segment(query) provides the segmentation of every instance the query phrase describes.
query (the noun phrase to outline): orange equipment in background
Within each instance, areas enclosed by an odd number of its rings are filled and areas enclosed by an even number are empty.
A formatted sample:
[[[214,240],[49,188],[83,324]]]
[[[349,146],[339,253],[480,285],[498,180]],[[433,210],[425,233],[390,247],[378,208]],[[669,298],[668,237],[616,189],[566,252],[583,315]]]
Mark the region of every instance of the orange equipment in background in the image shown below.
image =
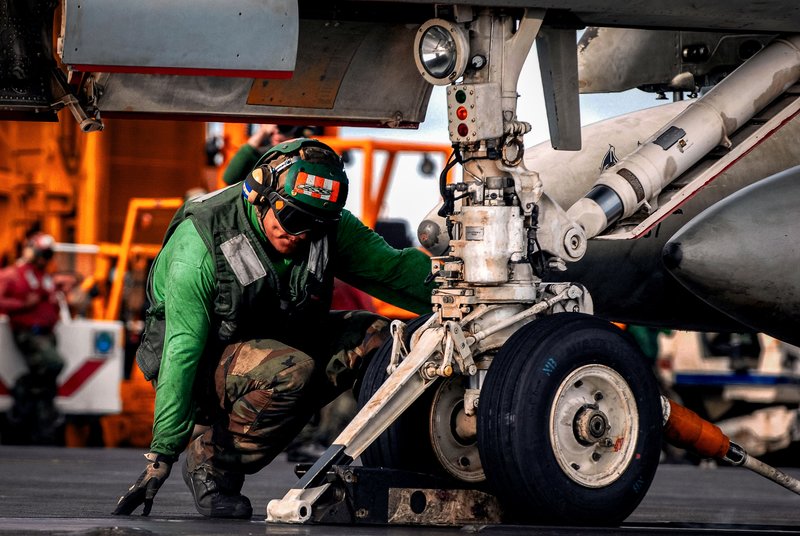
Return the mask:
[[[0,235],[0,267],[16,260],[18,247],[33,228],[52,234],[58,242],[94,246],[94,256],[77,257],[70,269],[82,277],[82,289],[93,296],[87,313],[94,319],[129,320],[131,306],[123,308],[123,298],[143,289],[148,264],[156,255],[168,223],[187,191],[198,188],[209,190],[222,186],[221,175],[230,158],[248,138],[247,124],[222,124],[222,164],[212,165],[206,153],[206,123],[144,120],[107,120],[104,132],[82,133],[71,117],[57,123],[0,122]],[[362,182],[361,211],[364,224],[375,226],[396,169],[397,155],[404,153],[451,155],[450,145],[443,144],[337,138],[338,128],[327,128],[320,139],[338,151],[360,153],[362,165],[350,178]],[[150,439],[155,391],[134,365],[120,385],[123,413],[100,418],[104,445],[146,447]],[[89,433],[84,423],[75,422],[68,428],[65,439],[69,446],[85,446]],[[391,318],[407,319],[416,315],[375,300],[376,311]],[[130,331],[137,323],[128,321]],[[129,276],[134,265],[136,277]]]
[[[207,168],[204,157],[205,124],[201,123],[133,120],[118,121],[108,120],[104,131],[84,134],[70,116],[57,123],[0,122],[0,259],[7,264],[16,258],[18,246],[32,228],[38,228],[54,236],[58,242],[83,244],[116,243],[121,235],[128,202],[132,197],[180,197],[190,188],[207,186]],[[171,214],[162,221],[153,221],[146,242],[159,243]]]

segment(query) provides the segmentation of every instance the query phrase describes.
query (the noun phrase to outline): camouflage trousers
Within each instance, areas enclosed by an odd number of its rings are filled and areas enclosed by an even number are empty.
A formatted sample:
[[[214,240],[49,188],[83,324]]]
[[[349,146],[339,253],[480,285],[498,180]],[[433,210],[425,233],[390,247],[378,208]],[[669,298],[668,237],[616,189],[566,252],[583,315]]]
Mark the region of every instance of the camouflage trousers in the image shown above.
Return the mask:
[[[190,444],[187,454],[187,464],[190,472],[200,465],[207,465],[221,476],[232,473],[253,474],[271,462],[301,430],[314,413],[351,387],[373,353],[389,336],[387,319],[366,311],[334,311],[329,314],[328,323],[309,332],[309,336],[324,342],[318,355],[313,356],[273,339],[257,339],[232,344],[225,348],[214,375],[215,396],[221,410],[211,426]]]
[[[56,348],[56,337],[51,333],[42,333],[30,330],[17,329],[14,333],[14,340],[25,360],[26,365],[30,374],[47,382],[54,382],[64,365],[64,361]]]

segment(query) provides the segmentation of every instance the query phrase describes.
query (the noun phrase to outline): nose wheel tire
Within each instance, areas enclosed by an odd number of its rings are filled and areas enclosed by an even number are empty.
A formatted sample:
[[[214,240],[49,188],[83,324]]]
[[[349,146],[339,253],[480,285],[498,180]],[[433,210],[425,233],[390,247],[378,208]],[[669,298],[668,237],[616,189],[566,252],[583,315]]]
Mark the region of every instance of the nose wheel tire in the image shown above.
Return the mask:
[[[647,359],[628,335],[606,321],[583,314],[564,313],[536,320],[524,326],[509,339],[492,362],[482,389],[478,411],[478,444],[482,463],[489,485],[513,516],[521,519],[560,523],[618,525],[636,508],[652,482],[660,456],[662,421],[658,387]]]

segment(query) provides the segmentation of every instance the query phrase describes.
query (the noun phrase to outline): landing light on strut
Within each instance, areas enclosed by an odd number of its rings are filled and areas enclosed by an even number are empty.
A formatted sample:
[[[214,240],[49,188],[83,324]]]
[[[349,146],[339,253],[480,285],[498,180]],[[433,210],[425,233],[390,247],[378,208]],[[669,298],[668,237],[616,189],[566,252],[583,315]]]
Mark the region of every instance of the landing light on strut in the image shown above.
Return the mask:
[[[415,38],[415,57],[417,68],[425,79],[433,85],[447,85],[461,77],[466,67],[468,57],[469,45],[468,37],[464,28],[442,19],[431,19],[420,27]]]

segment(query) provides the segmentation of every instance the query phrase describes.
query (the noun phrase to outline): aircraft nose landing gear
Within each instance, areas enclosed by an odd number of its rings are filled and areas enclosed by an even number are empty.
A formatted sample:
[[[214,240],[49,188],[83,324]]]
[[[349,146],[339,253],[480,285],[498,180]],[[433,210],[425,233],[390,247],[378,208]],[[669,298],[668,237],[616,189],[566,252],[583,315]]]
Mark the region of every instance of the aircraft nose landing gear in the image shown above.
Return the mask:
[[[434,496],[454,497],[453,487],[482,505],[492,502],[483,495],[483,482],[516,517],[575,523],[618,524],[636,507],[652,481],[660,451],[661,409],[654,377],[636,344],[612,324],[589,316],[593,305],[588,291],[576,282],[543,282],[544,271],[560,270],[583,255],[586,245],[584,233],[544,191],[538,175],[524,166],[522,137],[531,127],[516,118],[516,84],[523,62],[544,19],[544,11],[526,10],[518,20],[504,10],[459,10],[458,23],[435,20],[420,29],[419,39],[429,44],[430,30],[451,35],[453,42],[483,53],[490,62],[479,71],[447,72],[438,78],[442,84],[463,77],[448,89],[448,113],[452,123],[453,156],[444,170],[461,163],[464,179],[448,187],[445,172],[439,177],[444,206],[436,213],[444,218],[450,240],[445,256],[432,257],[432,277],[438,283],[431,296],[433,315],[415,326],[396,327],[392,343],[377,352],[367,370],[360,395],[361,411],[284,499],[271,501],[267,508],[268,520],[295,523],[310,520],[299,507],[315,507],[314,521],[329,497],[327,512],[355,511],[354,522],[361,510],[382,511],[381,519],[418,522],[391,505],[416,513]],[[419,471],[442,477],[442,493],[416,494],[404,500],[408,484],[364,495],[369,501],[380,495],[387,505],[357,506],[355,495],[334,493],[342,486],[330,475],[362,454],[363,466],[396,469],[393,478],[405,482],[402,472]],[[469,512],[495,512],[494,508],[474,507]],[[574,46],[574,39],[565,39],[564,53]],[[460,503],[452,499],[444,511]],[[431,58],[422,57],[424,70]]]

